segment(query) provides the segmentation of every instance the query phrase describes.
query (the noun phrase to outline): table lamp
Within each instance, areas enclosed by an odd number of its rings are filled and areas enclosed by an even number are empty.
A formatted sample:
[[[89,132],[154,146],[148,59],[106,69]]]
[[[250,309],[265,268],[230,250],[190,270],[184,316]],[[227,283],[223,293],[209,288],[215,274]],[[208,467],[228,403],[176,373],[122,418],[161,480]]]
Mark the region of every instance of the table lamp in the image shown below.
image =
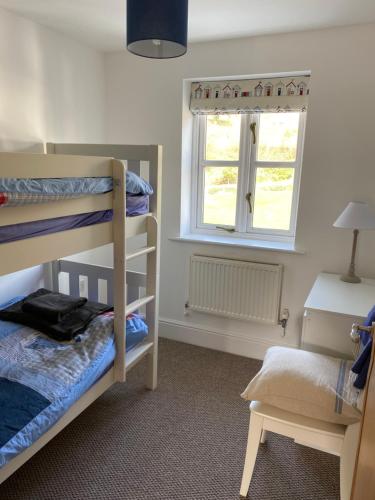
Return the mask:
[[[362,230],[375,229],[375,210],[367,204],[363,202],[350,202],[332,226],[342,228],[353,229],[353,242],[351,260],[348,273],[339,277],[342,281],[350,283],[361,283],[361,278],[355,275],[355,259],[358,234],[360,229]]]

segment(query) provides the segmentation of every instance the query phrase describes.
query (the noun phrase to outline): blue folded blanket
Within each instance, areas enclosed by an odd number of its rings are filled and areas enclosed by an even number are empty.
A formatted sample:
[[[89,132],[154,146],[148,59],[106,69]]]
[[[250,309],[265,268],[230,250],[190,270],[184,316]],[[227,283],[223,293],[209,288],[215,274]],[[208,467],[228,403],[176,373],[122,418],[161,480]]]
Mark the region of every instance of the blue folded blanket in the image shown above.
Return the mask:
[[[372,343],[373,341],[371,335],[367,332],[363,331],[359,331],[361,347],[360,348],[360,352],[351,369],[353,373],[357,374],[354,386],[359,389],[364,389],[366,382],[370,363],[372,348]],[[375,305],[369,313],[363,325],[366,326],[371,326],[374,321],[375,323]]]

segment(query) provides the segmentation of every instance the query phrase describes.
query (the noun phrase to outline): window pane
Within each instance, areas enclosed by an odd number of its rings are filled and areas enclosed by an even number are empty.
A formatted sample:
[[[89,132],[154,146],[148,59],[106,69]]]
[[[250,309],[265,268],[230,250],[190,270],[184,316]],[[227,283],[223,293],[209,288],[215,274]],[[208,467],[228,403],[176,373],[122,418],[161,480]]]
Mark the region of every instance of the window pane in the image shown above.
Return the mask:
[[[237,191],[238,167],[204,167],[204,189],[203,212],[203,223],[208,224],[235,226]]]
[[[298,136],[299,118],[299,113],[266,113],[260,115],[260,126],[257,153],[257,161],[275,161],[280,162],[295,161],[296,157]]]
[[[208,115],[207,118],[205,159],[208,160],[231,161],[237,161],[239,158],[240,133],[241,115]]]
[[[289,230],[292,204],[294,177],[294,168],[257,168],[255,198],[253,220],[253,227],[256,228],[282,230]]]

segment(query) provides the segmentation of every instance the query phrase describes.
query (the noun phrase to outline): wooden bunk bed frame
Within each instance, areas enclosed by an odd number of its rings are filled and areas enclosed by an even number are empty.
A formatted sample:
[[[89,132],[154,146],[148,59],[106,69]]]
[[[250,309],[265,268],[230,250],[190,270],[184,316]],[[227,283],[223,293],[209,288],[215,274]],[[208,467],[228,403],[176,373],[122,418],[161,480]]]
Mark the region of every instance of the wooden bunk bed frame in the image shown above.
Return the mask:
[[[62,145],[47,144],[47,151],[51,154],[0,153],[0,177],[20,178],[113,177],[114,187],[111,193],[35,205],[5,208],[0,211],[0,226],[53,218],[102,210],[113,209],[113,221],[8,243],[0,244],[0,276],[5,275],[37,265],[51,263],[51,283],[54,289],[58,289],[58,272],[68,272],[70,287],[72,295],[79,295],[79,276],[88,276],[88,299],[97,300],[99,280],[107,280],[108,302],[114,304],[114,331],[116,346],[116,355],[113,367],[103,376],[45,433],[33,444],[0,469],[0,484],[37,452],[104,392],[116,382],[124,382],[128,371],[143,358],[147,357],[146,386],[153,391],[157,384],[159,265],[159,225],[161,198],[161,175],[162,147],[158,145],[142,146],[108,145]],[[149,180],[155,192],[150,199],[150,210],[148,214],[126,218],[126,168],[139,173],[142,161],[149,164]],[[144,306],[149,333],[145,341],[126,354],[126,316]],[[62,260],[65,257],[99,247],[113,242],[114,269]],[[147,257],[147,273],[126,273],[126,262],[143,255]],[[131,253],[126,253],[126,239],[146,233],[147,241],[146,246]],[[141,298],[139,292],[143,287],[147,293]]]

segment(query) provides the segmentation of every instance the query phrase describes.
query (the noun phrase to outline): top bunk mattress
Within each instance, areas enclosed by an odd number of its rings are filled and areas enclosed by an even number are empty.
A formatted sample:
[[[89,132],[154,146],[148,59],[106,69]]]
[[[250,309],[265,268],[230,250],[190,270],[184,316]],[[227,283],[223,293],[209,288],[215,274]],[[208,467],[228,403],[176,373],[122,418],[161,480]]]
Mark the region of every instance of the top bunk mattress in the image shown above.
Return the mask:
[[[113,181],[112,177],[78,177],[74,178],[31,178],[27,179],[9,178],[0,178],[0,208],[32,204],[45,203],[107,193],[113,190]],[[148,196],[153,194],[153,188],[149,183],[131,171],[126,171],[126,192],[130,195],[143,195]]]

